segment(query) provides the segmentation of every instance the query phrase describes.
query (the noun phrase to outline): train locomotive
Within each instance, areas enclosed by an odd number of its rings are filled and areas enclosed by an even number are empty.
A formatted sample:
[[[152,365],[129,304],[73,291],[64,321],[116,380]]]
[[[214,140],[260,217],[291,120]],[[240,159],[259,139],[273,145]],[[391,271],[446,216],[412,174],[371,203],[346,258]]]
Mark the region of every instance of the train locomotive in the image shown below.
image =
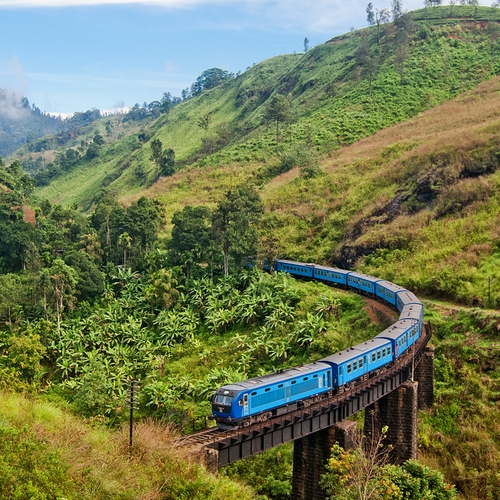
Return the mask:
[[[301,407],[306,407],[323,399],[344,391],[390,364],[409,349],[420,337],[423,326],[424,306],[413,293],[391,282],[360,273],[317,265],[286,260],[277,260],[275,266],[275,270],[285,272],[299,278],[314,279],[369,295],[394,307],[400,314],[398,321],[372,339],[308,364],[285,369],[266,375],[223,386],[217,390],[212,399],[212,417],[220,429],[235,429],[293,411]]]

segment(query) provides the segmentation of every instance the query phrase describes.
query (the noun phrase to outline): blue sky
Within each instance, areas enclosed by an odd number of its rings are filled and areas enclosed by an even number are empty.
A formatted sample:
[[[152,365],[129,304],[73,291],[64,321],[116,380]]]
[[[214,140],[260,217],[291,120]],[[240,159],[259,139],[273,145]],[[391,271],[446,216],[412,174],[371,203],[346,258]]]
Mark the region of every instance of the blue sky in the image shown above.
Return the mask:
[[[27,97],[44,112],[69,113],[97,107],[102,110],[110,110],[120,105],[129,106],[160,99],[164,92],[179,96],[183,88],[190,86],[205,69],[217,67],[233,72],[242,71],[253,64],[276,55],[303,51],[304,37],[309,38],[311,48],[353,28],[366,27],[366,0],[118,0],[0,0],[0,87]],[[410,11],[424,6],[423,0],[403,0],[403,8]],[[390,7],[390,0],[372,0],[373,6],[379,10]]]

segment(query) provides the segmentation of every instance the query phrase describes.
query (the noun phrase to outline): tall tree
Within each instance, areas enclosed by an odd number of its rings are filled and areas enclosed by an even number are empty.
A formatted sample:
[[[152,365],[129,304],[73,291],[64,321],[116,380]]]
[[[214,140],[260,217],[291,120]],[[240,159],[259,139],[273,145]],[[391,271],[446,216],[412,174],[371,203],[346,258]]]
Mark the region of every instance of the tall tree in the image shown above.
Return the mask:
[[[290,101],[287,97],[281,94],[276,94],[271,99],[266,110],[264,118],[270,122],[274,122],[276,134],[276,153],[278,153],[279,139],[279,128],[280,124],[285,124],[290,122],[292,117]]]
[[[160,175],[170,176],[174,173],[175,159],[175,153],[173,149],[163,149],[163,143],[158,139],[154,139],[151,143],[151,152],[150,159],[155,163],[156,167],[156,179],[159,179]]]
[[[369,2],[366,8],[367,17],[367,21],[370,26],[372,26],[374,23],[375,25],[375,15],[373,6],[372,2]]]
[[[208,207],[202,206],[193,207],[188,205],[180,211],[175,212],[172,221],[173,226],[172,231],[172,239],[168,242],[169,256],[172,263],[176,265],[183,265],[186,270],[186,276],[190,276],[192,264],[206,262],[207,257],[207,252],[211,243],[211,211]]]
[[[54,260],[52,267],[49,270],[50,277],[52,285],[52,296],[55,303],[58,333],[60,334],[62,314],[66,306],[73,304],[75,298],[76,286],[78,282],[78,274],[72,267],[65,264],[63,260],[59,258]]]
[[[224,275],[229,277],[229,260],[230,254],[237,261],[255,254],[258,240],[257,225],[264,211],[262,202],[257,192],[253,187],[245,186],[240,186],[228,191],[225,196],[219,203],[213,214],[212,225],[216,240],[222,248],[224,259]]]
[[[304,40],[303,44],[304,46],[304,53],[307,53],[309,49],[309,39],[306,37]]]

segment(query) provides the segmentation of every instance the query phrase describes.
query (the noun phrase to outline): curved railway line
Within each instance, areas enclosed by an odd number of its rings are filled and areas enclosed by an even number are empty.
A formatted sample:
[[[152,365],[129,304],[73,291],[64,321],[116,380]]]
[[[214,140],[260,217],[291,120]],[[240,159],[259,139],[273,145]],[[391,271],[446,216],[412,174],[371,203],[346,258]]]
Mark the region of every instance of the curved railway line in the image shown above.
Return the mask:
[[[176,439],[175,447],[211,448],[219,451],[218,465],[222,466],[280,444],[300,438],[341,421],[383,397],[407,381],[413,380],[414,370],[424,352],[431,335],[429,328],[424,327],[421,336],[412,348],[374,376],[361,381],[355,386],[309,406],[268,420],[235,430],[222,430],[217,427],[204,430]],[[245,452],[245,443],[248,443],[249,452]]]

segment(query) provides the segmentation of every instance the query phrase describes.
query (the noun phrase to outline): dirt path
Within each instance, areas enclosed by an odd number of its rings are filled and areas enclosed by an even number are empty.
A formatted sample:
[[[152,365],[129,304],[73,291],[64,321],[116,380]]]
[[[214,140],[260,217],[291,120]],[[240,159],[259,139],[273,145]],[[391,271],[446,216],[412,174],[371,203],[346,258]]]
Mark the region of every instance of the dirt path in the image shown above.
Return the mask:
[[[392,324],[397,320],[399,316],[397,312],[388,306],[376,300],[363,296],[365,303],[364,309],[367,313],[372,323],[379,324],[383,326],[388,326]]]

